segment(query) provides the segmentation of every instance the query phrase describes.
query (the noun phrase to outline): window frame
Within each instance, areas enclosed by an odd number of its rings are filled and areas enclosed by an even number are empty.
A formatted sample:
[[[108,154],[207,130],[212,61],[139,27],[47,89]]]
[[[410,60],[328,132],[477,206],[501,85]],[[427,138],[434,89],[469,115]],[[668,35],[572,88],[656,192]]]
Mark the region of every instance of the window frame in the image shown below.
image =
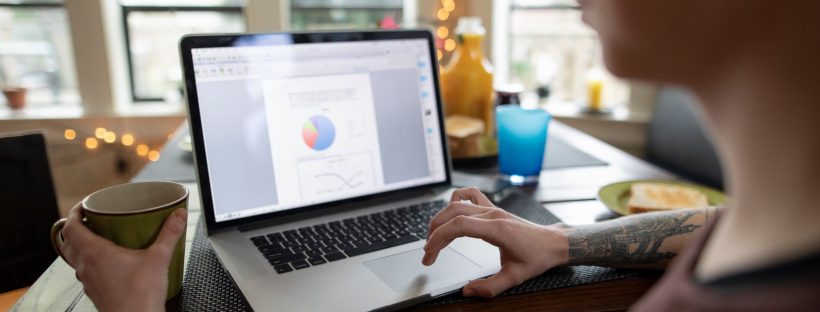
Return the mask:
[[[135,12],[205,12],[228,13],[239,13],[243,19],[247,23],[243,5],[196,6],[174,5],[167,6],[149,5],[121,5],[121,20],[123,29],[126,59],[130,92],[132,103],[137,104],[143,102],[159,102],[165,100],[161,98],[142,97],[136,94],[133,56],[131,50],[131,31],[128,26],[128,15]]]

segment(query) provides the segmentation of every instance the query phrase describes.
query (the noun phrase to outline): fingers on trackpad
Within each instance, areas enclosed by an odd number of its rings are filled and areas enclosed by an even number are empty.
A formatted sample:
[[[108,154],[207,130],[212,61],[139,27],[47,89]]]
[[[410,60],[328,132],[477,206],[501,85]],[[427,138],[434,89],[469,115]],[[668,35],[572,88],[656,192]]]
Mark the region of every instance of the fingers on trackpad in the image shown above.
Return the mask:
[[[402,253],[364,262],[364,265],[393,290],[400,293],[413,289],[419,289],[429,286],[437,287],[449,283],[451,284],[461,278],[465,281],[482,267],[450,248],[445,248],[440,253],[436,261],[432,266],[424,266],[420,263],[425,252],[421,249],[415,249]]]

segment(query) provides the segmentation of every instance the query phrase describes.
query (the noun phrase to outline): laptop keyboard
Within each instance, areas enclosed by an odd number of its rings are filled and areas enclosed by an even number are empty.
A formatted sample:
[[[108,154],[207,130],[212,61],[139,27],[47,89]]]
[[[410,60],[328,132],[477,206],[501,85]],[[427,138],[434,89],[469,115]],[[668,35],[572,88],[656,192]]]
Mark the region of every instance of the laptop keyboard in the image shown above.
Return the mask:
[[[291,230],[253,237],[249,238],[273,267],[276,272],[281,274],[348,258],[416,241],[422,239],[426,239],[429,222],[433,216],[447,205],[446,201],[440,200],[432,202],[408,206],[392,210]]]

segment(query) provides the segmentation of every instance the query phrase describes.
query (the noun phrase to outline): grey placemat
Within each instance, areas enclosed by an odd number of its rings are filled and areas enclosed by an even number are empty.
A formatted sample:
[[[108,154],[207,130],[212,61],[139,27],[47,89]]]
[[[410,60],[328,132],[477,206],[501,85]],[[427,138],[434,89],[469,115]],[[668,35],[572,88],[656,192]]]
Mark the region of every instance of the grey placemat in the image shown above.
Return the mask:
[[[154,162],[150,162],[134,177],[132,181],[154,181],[156,180],[182,182],[191,182],[196,181],[195,171],[192,153],[181,149],[178,145],[184,137],[188,136],[187,126],[185,125],[176,131],[174,135],[164,146],[161,150],[161,161]]]
[[[200,223],[191,247],[190,256],[184,278],[180,305],[182,311],[251,311],[246,301],[220,263],[205,237],[202,223]],[[573,286],[628,277],[636,275],[634,271],[587,266],[557,268],[546,272],[542,275],[510,289],[500,295],[503,296]],[[531,221],[542,224],[549,224],[559,222],[558,218],[553,215],[532,199],[529,194],[516,190],[498,204],[513,213]],[[437,305],[478,300],[473,298],[466,298],[457,293],[434,300],[424,305]]]
[[[554,137],[549,137],[547,143],[543,165],[543,169],[553,169],[575,167],[602,166],[608,165],[608,163],[574,147],[561,139]]]
[[[180,311],[252,311],[244,297],[236,287],[232,280],[219,261],[205,235],[203,222],[199,222],[194,240],[192,243],[189,258],[184,276],[180,300]]]

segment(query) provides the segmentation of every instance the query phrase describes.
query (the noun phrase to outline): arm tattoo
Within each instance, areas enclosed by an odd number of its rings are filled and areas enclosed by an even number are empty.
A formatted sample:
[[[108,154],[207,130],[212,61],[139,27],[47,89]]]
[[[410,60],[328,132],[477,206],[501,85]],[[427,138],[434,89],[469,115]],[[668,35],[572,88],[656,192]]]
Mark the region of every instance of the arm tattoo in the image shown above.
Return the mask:
[[[677,253],[658,251],[667,238],[692,232],[702,225],[684,224],[695,215],[703,212],[699,210],[686,210],[672,213],[652,213],[638,216],[631,218],[617,219],[607,223],[575,228],[568,233],[569,251],[569,258],[570,264],[582,263],[607,266],[612,265],[626,265],[655,264],[673,258]]]

